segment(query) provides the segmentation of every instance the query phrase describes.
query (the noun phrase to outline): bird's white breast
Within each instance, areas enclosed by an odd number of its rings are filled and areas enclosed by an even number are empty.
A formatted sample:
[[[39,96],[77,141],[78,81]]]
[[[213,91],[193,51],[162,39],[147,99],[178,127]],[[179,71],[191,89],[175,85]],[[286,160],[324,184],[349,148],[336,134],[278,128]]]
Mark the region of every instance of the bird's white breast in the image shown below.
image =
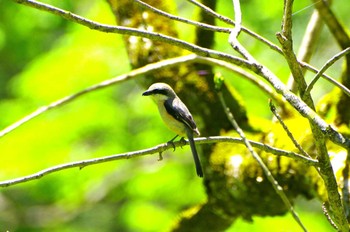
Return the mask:
[[[159,101],[157,103],[160,114],[163,120],[167,127],[178,135],[182,137],[185,137],[186,135],[186,131],[185,124],[179,121],[169,114],[164,106],[164,101]]]

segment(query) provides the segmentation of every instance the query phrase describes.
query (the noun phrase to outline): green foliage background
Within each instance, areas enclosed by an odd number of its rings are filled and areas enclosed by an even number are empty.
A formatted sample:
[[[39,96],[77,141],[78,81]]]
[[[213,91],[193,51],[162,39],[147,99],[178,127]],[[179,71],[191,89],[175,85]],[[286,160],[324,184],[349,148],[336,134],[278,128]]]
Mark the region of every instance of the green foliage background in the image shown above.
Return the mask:
[[[0,231],[167,231],[182,211],[206,201],[205,190],[200,179],[196,178],[188,146],[165,154],[163,162],[157,162],[157,155],[128,160],[117,161],[79,169],[66,170],[28,183],[1,189],[0,196]],[[121,36],[94,31],[66,21],[58,17],[7,1],[0,1],[2,12],[0,16],[0,127],[5,127],[40,107],[102,81],[130,71]],[[174,136],[162,125],[154,105],[150,100],[141,96],[142,90],[132,80],[124,83],[88,94],[69,104],[41,115],[0,139],[0,180],[6,180],[30,174],[52,166],[64,163],[147,148],[167,141]],[[281,2],[275,2],[251,0],[242,3],[244,25],[276,42],[274,35],[279,30],[283,7]],[[267,97],[249,83],[219,69],[223,72],[244,99],[250,116],[270,118],[267,103]],[[114,24],[114,18],[108,5],[102,1],[63,1],[55,0],[50,3],[102,23]],[[284,217],[266,218],[256,218],[252,224],[240,220],[234,226],[235,231],[267,231],[274,227],[278,231],[298,231],[297,225],[288,214]],[[331,231],[330,226],[320,210],[320,203],[316,201],[307,202],[300,198],[297,209],[306,226],[314,231]],[[289,75],[287,65],[275,59],[277,55],[252,39],[242,35],[245,46],[260,60],[285,80]],[[312,10],[309,2],[296,2],[295,19],[296,46],[299,41]],[[314,63],[318,66],[338,51],[336,45],[323,49],[322,42],[315,57],[322,57]],[[192,6],[182,2],[178,6],[179,15],[194,18],[198,15]],[[233,11],[230,3],[219,1],[219,12],[232,18]],[[216,48],[233,53],[226,42],[227,36],[217,37]],[[193,27],[181,25],[180,36],[193,39]],[[320,95],[330,90],[329,83],[322,82],[316,94]],[[334,5],[341,16],[345,17],[346,8]],[[321,39],[327,42],[330,37],[326,30]],[[331,69],[331,74],[337,75],[338,64]]]

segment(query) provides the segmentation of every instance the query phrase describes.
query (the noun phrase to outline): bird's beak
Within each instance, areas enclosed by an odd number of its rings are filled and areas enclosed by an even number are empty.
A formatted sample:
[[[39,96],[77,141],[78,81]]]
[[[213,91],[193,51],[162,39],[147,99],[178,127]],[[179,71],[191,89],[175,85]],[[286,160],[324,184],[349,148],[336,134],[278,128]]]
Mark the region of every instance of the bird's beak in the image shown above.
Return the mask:
[[[143,92],[142,95],[143,96],[148,96],[152,94],[152,91],[146,90],[148,91]]]

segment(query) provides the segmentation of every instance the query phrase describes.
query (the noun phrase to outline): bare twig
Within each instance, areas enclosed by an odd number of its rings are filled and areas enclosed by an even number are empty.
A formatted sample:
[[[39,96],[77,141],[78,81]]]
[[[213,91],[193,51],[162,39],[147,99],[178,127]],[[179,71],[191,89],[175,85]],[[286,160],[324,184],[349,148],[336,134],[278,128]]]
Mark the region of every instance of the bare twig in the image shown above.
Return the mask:
[[[286,102],[268,85],[263,81],[259,79],[251,73],[239,67],[226,62],[215,59],[208,58],[199,56],[197,60],[199,62],[207,63],[207,64],[220,66],[233,72],[243,77],[252,83],[260,89],[269,96],[275,101],[285,110],[285,106]]]
[[[41,178],[52,173],[58,172],[64,170],[74,168],[82,168],[88,166],[119,160],[124,159],[128,159],[148,155],[158,154],[170,149],[184,145],[183,141],[179,141],[172,143],[167,143],[161,144],[151,148],[137,151],[113,155],[98,158],[79,161],[63,164],[51,167],[30,175],[0,182],[0,187],[6,187],[22,183]],[[316,166],[319,161],[309,158],[308,158],[296,153],[275,148],[265,144],[253,141],[249,141],[251,145],[266,152],[268,152],[278,156],[284,156],[292,158],[300,161],[308,165]],[[223,142],[230,143],[238,143],[242,144],[243,142],[242,138],[237,138],[225,136],[211,136],[213,137],[201,138],[196,138],[194,139],[197,144],[202,144]],[[189,145],[188,141],[186,141],[186,145]]]
[[[17,128],[23,124],[35,118],[43,113],[68,103],[78,98],[79,97],[91,92],[113,85],[117,83],[122,82],[134,77],[152,72],[161,68],[173,66],[182,63],[187,62],[196,58],[196,55],[192,54],[187,56],[179,57],[167,60],[164,60],[156,63],[150,64],[138,69],[135,69],[127,73],[89,87],[81,91],[53,102],[48,105],[39,108],[33,112],[14,123],[4,129],[0,131],[0,138]]]
[[[294,145],[300,152],[300,153],[306,157],[312,158],[307,154],[307,153],[296,140],[293,135],[288,128],[278,113],[277,114],[276,108],[270,99],[269,102],[270,109],[273,114],[278,120],[287,134],[289,138],[290,138]]]
[[[350,53],[350,47],[349,47],[344,50],[340,52],[327,61],[324,65],[318,72],[314,78],[312,80],[308,86],[305,92],[306,93],[310,93],[314,85],[325,71],[330,67],[337,61],[344,56]],[[350,92],[345,86],[346,90],[342,90],[346,93],[350,94]]]
[[[257,63],[251,54],[242,46],[238,40],[238,37],[242,29],[242,16],[241,11],[240,4],[239,0],[233,0],[233,3],[235,15],[235,26],[236,27],[232,28],[229,38],[229,43],[232,47],[235,50],[243,56],[244,58],[253,63]]]
[[[350,90],[345,86],[331,77],[324,73],[320,75],[323,77],[321,78],[323,78],[331,83],[337,87],[341,90],[348,96],[350,97]],[[320,71],[310,65],[307,64],[303,62],[300,62],[301,66],[306,68],[310,71],[316,74]]]
[[[171,14],[158,9],[140,0],[133,0],[136,2],[142,6],[142,7],[160,15],[168,18],[174,20],[192,25],[199,27],[203,29],[209,30],[217,32],[230,33],[231,29],[227,28],[220,27],[211,25],[204,23],[198,22],[184,18],[177,16]]]
[[[177,38],[154,32],[138,29],[128,27],[118,26],[113,26],[105,24],[98,23],[80,16],[53,6],[33,0],[12,0],[18,3],[22,4],[41,10],[54,14],[71,21],[87,27],[91,29],[109,33],[114,33],[130,35],[142,37],[174,45],[192,52],[205,57],[209,57],[224,60],[235,64],[241,66],[245,67],[250,68],[251,64],[248,62],[238,57],[222,52],[214,50],[201,47]]]
[[[99,90],[130,79],[130,78],[134,78],[140,75],[144,75],[158,70],[160,69],[178,65],[185,62],[193,62],[204,63],[212,65],[217,65],[225,68],[238,74],[243,77],[247,79],[257,86],[264,92],[276,101],[282,106],[285,104],[269,86],[256,78],[251,74],[240,68],[224,61],[198,56],[194,54],[163,60],[159,62],[147,65],[138,69],[135,69],[127,73],[91,86],[76,93],[69,96],[67,96],[49,104],[49,105],[41,107],[0,131],[0,138],[11,132],[22,125],[44,113],[50,110],[54,109],[71,102],[84,95],[89,93],[93,91]]]
[[[235,26],[232,30],[229,37],[229,43],[232,47],[235,50],[239,53],[247,60],[251,63],[256,66],[259,66],[258,62],[254,59],[254,58],[241,44],[238,40],[238,36],[240,33],[242,29],[242,16],[241,11],[240,4],[239,0],[233,0],[233,3],[235,15],[235,22],[236,20]]]
[[[303,230],[303,231],[307,231],[306,227],[304,226],[285,193],[284,193],[283,189],[278,183],[275,179],[270,171],[261,158],[254,150],[251,144],[240,127],[239,126],[234,118],[233,114],[227,106],[221,92],[219,91],[218,93],[220,101],[222,105],[229,120],[235,129],[242,139],[245,145],[253,157],[258,163],[259,165],[262,169],[265,174],[265,175],[272,185],[277,194],[278,194],[287,208],[291,213],[293,217],[295,220]]]
[[[199,7],[205,12],[210,15],[230,25],[234,25],[235,27],[235,22],[229,18],[217,13],[208,7],[207,7],[199,2],[194,0],[187,0],[190,2],[195,5]],[[282,54],[282,52],[280,48],[276,45],[270,41],[265,38],[246,28],[242,26],[241,29],[244,32],[262,42],[271,48],[271,49],[276,51]]]
[[[234,49],[236,50],[238,50],[234,47],[239,46],[238,36],[241,31],[242,27],[242,16],[241,11],[240,4],[239,0],[232,0],[235,14],[235,24],[234,28],[232,28],[229,38],[229,42]],[[240,53],[247,59],[244,54]]]
[[[235,13],[235,27],[236,28],[232,29],[231,33],[234,38],[237,38],[242,28],[242,15],[241,11],[240,2],[239,0],[232,0],[233,4],[234,11]]]
[[[231,25],[235,25],[235,22],[229,18],[217,13],[213,10],[199,2],[194,0],[186,0],[189,2],[197,6],[203,10],[207,13],[220,20],[226,23]]]
[[[282,49],[270,41],[250,30],[242,26],[241,29],[244,32],[270,47],[273,50],[280,54],[284,54],[283,53]],[[235,22],[230,19],[219,14],[214,11],[213,10],[194,0],[187,0],[190,2],[196,5],[206,12],[214,17],[218,18],[220,20],[229,24],[230,25],[235,25]],[[350,91],[343,85],[329,76],[325,74],[322,74],[322,77],[342,90],[346,94],[350,97]],[[318,70],[306,62],[302,60],[298,60],[299,64],[304,68],[314,73],[318,73]],[[320,1],[316,0],[314,1],[318,1],[313,4],[318,4],[316,3]],[[289,85],[288,88],[289,90]]]

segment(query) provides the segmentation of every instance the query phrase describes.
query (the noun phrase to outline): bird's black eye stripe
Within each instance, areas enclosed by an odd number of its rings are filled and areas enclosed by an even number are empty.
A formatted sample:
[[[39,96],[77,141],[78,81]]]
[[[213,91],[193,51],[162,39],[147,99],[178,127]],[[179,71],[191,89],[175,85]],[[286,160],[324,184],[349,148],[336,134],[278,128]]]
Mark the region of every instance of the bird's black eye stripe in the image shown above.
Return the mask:
[[[156,89],[152,91],[152,94],[156,94],[167,95],[167,91],[163,89]]]

